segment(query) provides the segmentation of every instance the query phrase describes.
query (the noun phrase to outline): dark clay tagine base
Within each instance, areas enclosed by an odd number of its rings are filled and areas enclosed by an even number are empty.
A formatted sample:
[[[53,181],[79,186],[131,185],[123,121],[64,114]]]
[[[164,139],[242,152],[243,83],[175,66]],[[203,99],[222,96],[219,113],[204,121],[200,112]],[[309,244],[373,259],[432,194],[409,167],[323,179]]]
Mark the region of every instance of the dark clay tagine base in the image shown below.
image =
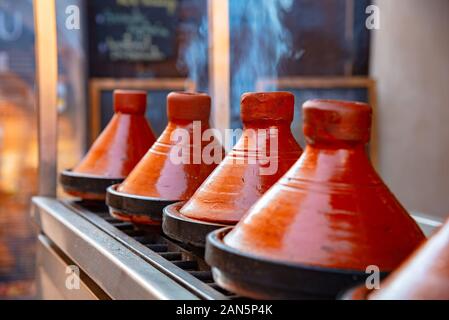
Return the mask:
[[[113,185],[123,182],[124,178],[107,178],[91,175],[87,175],[73,172],[72,170],[65,170],[60,173],[59,179],[64,191],[68,194],[81,199],[91,201],[104,201],[106,197],[106,192],[107,188]]]
[[[208,234],[214,231],[229,226],[220,224],[210,223],[203,221],[188,218],[181,214],[179,211],[186,202],[180,202],[167,206],[163,211],[163,221],[162,228],[164,233],[169,237],[185,244],[204,249],[206,246],[206,239]]]
[[[166,200],[126,194],[117,191],[118,185],[114,185],[107,188],[106,203],[109,208],[111,216],[123,221],[127,221],[140,226],[150,226],[161,225],[162,219],[163,209],[167,206],[179,201]]]
[[[226,228],[215,231],[208,236],[205,257],[206,261],[212,268],[214,279],[218,285],[227,290],[246,297],[257,299],[296,300],[307,300],[311,299],[330,300],[336,299],[341,292],[347,289],[362,284],[369,275],[363,272],[357,271],[331,269],[273,261],[248,254],[240,252],[226,245],[222,240],[233,228]],[[387,273],[382,273],[381,278],[387,277]]]

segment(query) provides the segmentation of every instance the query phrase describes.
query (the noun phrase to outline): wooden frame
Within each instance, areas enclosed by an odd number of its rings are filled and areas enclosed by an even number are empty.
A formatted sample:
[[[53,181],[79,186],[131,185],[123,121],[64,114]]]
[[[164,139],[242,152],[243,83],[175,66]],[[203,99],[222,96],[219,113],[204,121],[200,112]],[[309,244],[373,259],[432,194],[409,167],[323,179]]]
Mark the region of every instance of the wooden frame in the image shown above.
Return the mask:
[[[165,78],[143,79],[130,79],[94,78],[89,81],[90,114],[90,139],[91,144],[99,134],[101,130],[101,116],[100,112],[101,102],[101,91],[111,91],[117,89],[144,90],[144,91],[159,90],[187,91],[192,92],[196,90],[196,85],[194,81],[182,78]]]
[[[265,91],[270,88],[276,88],[277,90],[300,89],[349,89],[366,88],[368,95],[368,102],[374,110],[373,117],[372,136],[370,146],[370,154],[373,165],[376,167],[378,166],[378,140],[376,120],[377,104],[377,91],[376,82],[374,79],[367,77],[283,77],[285,78],[271,79],[263,79],[258,81],[256,86],[258,91]]]
[[[229,0],[208,0],[209,43],[209,70],[210,92],[213,100],[212,117],[214,127],[224,133],[225,129],[230,128],[231,102],[231,79],[230,56],[230,35],[229,12]]]
[[[40,196],[55,197],[57,190],[57,92],[58,67],[57,30],[55,0],[33,0],[35,31],[36,36],[35,47],[36,62],[37,108],[38,121],[39,165],[39,180],[38,187]]]

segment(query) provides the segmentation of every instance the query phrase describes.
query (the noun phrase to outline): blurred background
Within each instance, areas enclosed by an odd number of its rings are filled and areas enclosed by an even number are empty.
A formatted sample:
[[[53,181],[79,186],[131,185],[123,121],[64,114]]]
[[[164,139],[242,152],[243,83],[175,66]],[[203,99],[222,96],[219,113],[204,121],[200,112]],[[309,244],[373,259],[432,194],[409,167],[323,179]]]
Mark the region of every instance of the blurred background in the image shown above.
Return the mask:
[[[214,124],[218,127],[239,127],[239,97],[244,91],[265,90],[286,90],[295,93],[297,115],[292,128],[298,140],[302,143],[300,105],[309,98],[332,98],[370,102],[374,109],[375,121],[370,151],[373,162],[386,183],[409,211],[444,219],[449,212],[449,125],[449,36],[449,0],[376,0],[229,0],[229,15],[225,16],[228,35],[211,31],[211,20],[221,21],[220,12],[210,10],[213,0],[56,0],[58,48],[58,169],[69,168],[76,163],[111,117],[112,89],[140,88],[149,91],[148,116],[158,134],[166,126],[165,97],[168,92],[176,90],[195,90],[209,92],[216,97]],[[35,234],[29,218],[30,197],[37,193],[38,145],[37,140],[35,32],[32,0],[2,0],[0,4],[0,299],[32,298],[35,293]],[[224,43],[230,56],[216,50]],[[217,86],[215,82],[227,76],[229,81]],[[223,91],[229,96],[228,100],[218,101]],[[230,69],[220,74],[222,66]]]

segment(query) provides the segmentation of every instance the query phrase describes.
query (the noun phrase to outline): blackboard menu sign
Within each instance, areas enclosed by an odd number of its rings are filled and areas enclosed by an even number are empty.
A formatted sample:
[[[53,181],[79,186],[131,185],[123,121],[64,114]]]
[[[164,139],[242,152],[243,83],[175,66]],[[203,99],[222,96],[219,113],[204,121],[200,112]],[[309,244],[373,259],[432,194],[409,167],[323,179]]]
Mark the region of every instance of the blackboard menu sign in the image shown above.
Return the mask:
[[[147,63],[163,61],[172,57],[176,54],[176,35],[178,0],[88,0],[89,22],[90,52],[91,65],[108,63],[110,66],[117,62],[122,63]]]

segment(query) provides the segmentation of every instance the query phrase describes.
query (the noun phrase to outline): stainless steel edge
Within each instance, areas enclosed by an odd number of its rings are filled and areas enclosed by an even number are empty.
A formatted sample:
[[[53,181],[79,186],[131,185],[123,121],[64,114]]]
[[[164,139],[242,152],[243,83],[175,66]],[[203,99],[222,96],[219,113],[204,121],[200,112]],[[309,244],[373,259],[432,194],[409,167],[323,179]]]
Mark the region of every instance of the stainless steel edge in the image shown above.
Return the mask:
[[[59,201],[53,198],[35,197],[32,201],[32,217],[42,232],[73,261],[107,294],[114,299],[125,300],[130,299],[195,300],[199,298],[187,290],[165,274],[148,264],[146,260],[132,252],[122,244],[96,227]]]
[[[140,256],[153,266],[159,269],[177,282],[181,284],[189,290],[199,296],[200,298],[210,300],[223,300],[228,299],[227,297],[209,286],[163,258],[159,255],[132,238],[128,236],[108,223],[103,219],[97,215],[86,210],[80,207],[75,206],[74,209],[81,215],[105,232],[110,235],[115,239],[130,247],[136,254]],[[70,208],[74,207],[70,204],[67,204]]]
[[[63,252],[58,248],[45,236],[41,234],[38,236],[37,247],[37,295],[38,299],[65,300],[106,300],[110,299],[97,285],[80,270],[78,279],[80,279],[76,287],[69,277],[75,277],[72,273],[73,267],[78,267],[73,261],[69,260]],[[68,283],[73,286],[67,286]]]

